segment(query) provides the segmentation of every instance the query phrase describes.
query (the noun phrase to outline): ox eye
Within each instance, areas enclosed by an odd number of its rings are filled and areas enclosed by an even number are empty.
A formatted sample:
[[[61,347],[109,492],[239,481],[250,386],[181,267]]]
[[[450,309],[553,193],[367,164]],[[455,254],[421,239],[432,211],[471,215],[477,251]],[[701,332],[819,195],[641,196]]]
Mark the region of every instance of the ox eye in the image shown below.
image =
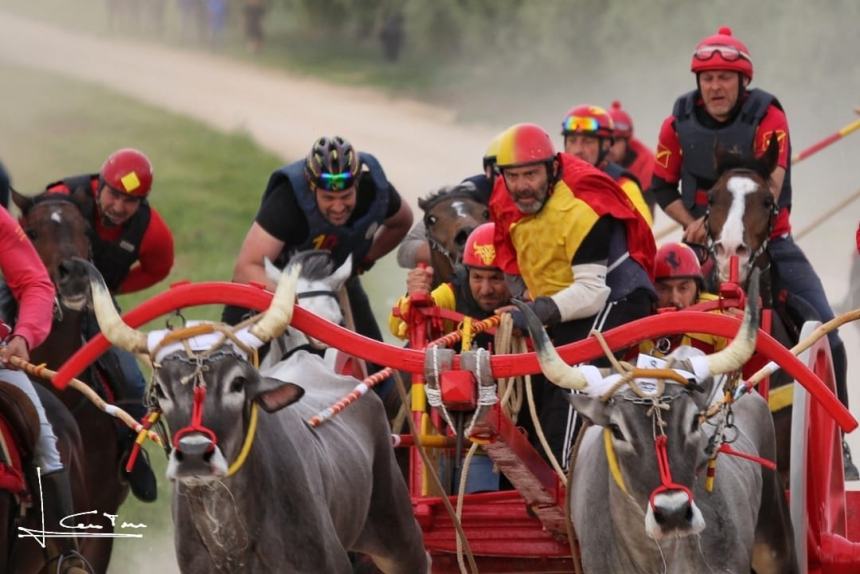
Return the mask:
[[[613,438],[620,441],[624,441],[626,440],[620,428],[617,424],[611,423],[607,426],[612,434]]]
[[[240,393],[244,391],[244,388],[247,381],[244,377],[236,377],[232,382],[230,386],[230,392],[236,393]]]
[[[692,420],[690,428],[690,433],[694,433],[698,431],[700,427],[700,417],[699,415],[695,415]]]
[[[154,393],[156,398],[160,400],[160,399],[164,399],[166,398],[166,394],[163,387],[161,383],[156,382],[154,385]]]

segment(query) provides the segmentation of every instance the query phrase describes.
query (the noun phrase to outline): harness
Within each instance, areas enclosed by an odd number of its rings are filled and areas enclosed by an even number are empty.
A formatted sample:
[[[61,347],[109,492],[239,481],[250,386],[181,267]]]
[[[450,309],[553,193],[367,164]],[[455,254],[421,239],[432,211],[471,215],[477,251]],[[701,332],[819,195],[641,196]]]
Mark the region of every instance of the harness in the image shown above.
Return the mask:
[[[758,248],[751,253],[744,270],[747,274],[751,270],[760,256],[764,254],[768,246],[775,222],[780,209],[778,203],[774,201],[769,212],[768,217],[767,231],[764,239]],[[716,242],[712,235],[710,225],[710,211],[713,199],[714,191],[714,186],[708,192],[708,198],[707,207],[704,216],[704,223],[706,232],[707,242],[705,247],[709,256],[716,259],[715,244]],[[751,170],[745,169],[737,169],[736,172],[743,174],[751,174],[756,173]]]
[[[191,420],[189,424],[174,433],[170,442],[174,449],[180,450],[180,440],[186,435],[198,433],[207,437],[211,443],[207,452],[213,452],[218,441],[216,434],[202,423],[203,411],[207,390],[204,374],[209,368],[209,363],[227,357],[231,357],[244,360],[242,356],[232,349],[223,347],[229,341],[245,353],[254,367],[258,366],[257,350],[246,345],[233,335],[234,330],[218,324],[202,324],[176,330],[166,335],[151,353],[153,357],[157,356],[159,350],[170,344],[181,342],[185,351],[185,356],[176,353],[169,356],[164,361],[177,361],[194,366],[193,372],[180,380],[181,384],[193,383],[193,398]],[[230,477],[238,471],[246,460],[254,441],[258,418],[258,405],[254,402],[250,402],[247,426],[241,449],[235,460],[228,467],[226,477]],[[224,336],[209,349],[204,351],[193,351],[187,341],[194,336],[218,332]],[[157,371],[163,364],[153,362],[153,369]],[[246,322],[236,329],[246,326]]]

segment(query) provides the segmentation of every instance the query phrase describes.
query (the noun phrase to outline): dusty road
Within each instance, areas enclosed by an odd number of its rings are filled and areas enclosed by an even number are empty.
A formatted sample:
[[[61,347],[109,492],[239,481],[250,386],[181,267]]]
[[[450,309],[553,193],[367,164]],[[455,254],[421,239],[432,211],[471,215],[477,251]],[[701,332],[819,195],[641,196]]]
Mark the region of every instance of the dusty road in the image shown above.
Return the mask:
[[[287,160],[303,156],[313,139],[323,134],[342,134],[379,157],[393,181],[414,206],[416,198],[436,186],[476,173],[480,166],[478,159],[498,127],[468,127],[456,124],[451,113],[427,105],[389,98],[367,89],[337,87],[267,69],[257,69],[222,58],[138,43],[88,37],[0,12],[0,61],[54,72],[101,85],[156,106],[194,118],[223,131],[245,130],[262,146]],[[801,229],[819,213],[860,187],[860,174],[856,173],[857,144],[847,142],[816,165],[796,170],[795,229]],[[800,242],[820,274],[833,303],[839,304],[849,298],[853,237],[860,214],[860,203],[856,201]],[[854,415],[860,414],[860,358],[860,328],[843,329],[853,381],[851,391]],[[860,431],[850,437],[855,454],[860,458]],[[816,133],[808,132],[795,149],[808,145]],[[672,94],[667,93],[661,111],[668,112]],[[170,558],[165,556],[163,572],[171,571]],[[860,296],[854,295],[854,305],[860,304]],[[826,134],[819,126],[818,138]]]

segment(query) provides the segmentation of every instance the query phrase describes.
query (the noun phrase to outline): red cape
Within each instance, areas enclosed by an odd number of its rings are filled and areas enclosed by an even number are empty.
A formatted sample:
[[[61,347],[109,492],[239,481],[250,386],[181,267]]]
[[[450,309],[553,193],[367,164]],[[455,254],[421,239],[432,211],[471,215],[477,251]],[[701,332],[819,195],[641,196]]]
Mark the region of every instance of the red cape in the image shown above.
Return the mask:
[[[607,215],[624,222],[627,234],[628,249],[631,257],[641,265],[653,281],[656,246],[652,232],[645,220],[638,213],[622,189],[604,172],[579,159],[564,153],[558,153],[562,174],[562,179],[578,198],[585,202],[601,217]],[[491,219],[496,223],[494,240],[498,265],[507,274],[519,274],[515,251],[509,232],[510,226],[524,216],[510,198],[503,177],[497,177],[489,204]]]

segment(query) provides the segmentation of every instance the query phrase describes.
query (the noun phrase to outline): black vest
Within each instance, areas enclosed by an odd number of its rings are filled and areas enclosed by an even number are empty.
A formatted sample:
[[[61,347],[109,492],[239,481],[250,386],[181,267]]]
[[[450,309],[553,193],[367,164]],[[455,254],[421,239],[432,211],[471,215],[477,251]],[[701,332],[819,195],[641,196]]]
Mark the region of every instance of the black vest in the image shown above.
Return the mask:
[[[696,102],[699,97],[698,91],[689,92],[677,99],[672,109],[683,158],[681,173],[681,187],[683,204],[695,218],[704,215],[707,207],[707,192],[717,182],[714,153],[717,143],[726,150],[735,151],[747,156],[753,155],[756,131],[771,104],[783,109],[776,97],[759,89],[752,89],[748,94],[739,111],[731,123],[716,129],[703,126],[696,115]],[[791,203],[791,169],[788,165],[779,199],[779,207],[789,207]]]
[[[609,163],[601,169],[610,176],[614,181],[618,182],[623,176],[636,183],[641,190],[641,184],[636,176],[621,166],[615,163]]]
[[[91,236],[93,263],[102,275],[109,290],[113,293],[117,292],[121,284],[128,274],[130,269],[138,260],[142,241],[151,219],[151,211],[148,201],[144,198],[135,214],[124,224],[121,236],[115,241],[102,240],[94,230]],[[68,188],[71,194],[82,188],[88,193],[82,194],[86,201],[82,208],[83,215],[90,221],[92,229],[96,229],[97,208],[93,194],[98,192],[98,174],[69,177],[49,185],[48,188],[61,184]]]
[[[277,260],[285,263],[294,252],[312,249],[325,249],[330,250],[337,268],[352,254],[354,268],[365,258],[372,244],[375,232],[384,221],[388,207],[391,187],[380,165],[374,156],[359,152],[359,162],[368,168],[368,173],[362,174],[362,181],[369,175],[374,191],[372,201],[366,212],[356,220],[346,225],[340,226],[333,225],[326,220],[318,208],[315,196],[307,181],[304,170],[304,159],[282,167],[278,171],[287,177],[294,192],[297,203],[304,213],[309,229],[308,237],[300,246],[289,246],[290,253],[282,253]]]

